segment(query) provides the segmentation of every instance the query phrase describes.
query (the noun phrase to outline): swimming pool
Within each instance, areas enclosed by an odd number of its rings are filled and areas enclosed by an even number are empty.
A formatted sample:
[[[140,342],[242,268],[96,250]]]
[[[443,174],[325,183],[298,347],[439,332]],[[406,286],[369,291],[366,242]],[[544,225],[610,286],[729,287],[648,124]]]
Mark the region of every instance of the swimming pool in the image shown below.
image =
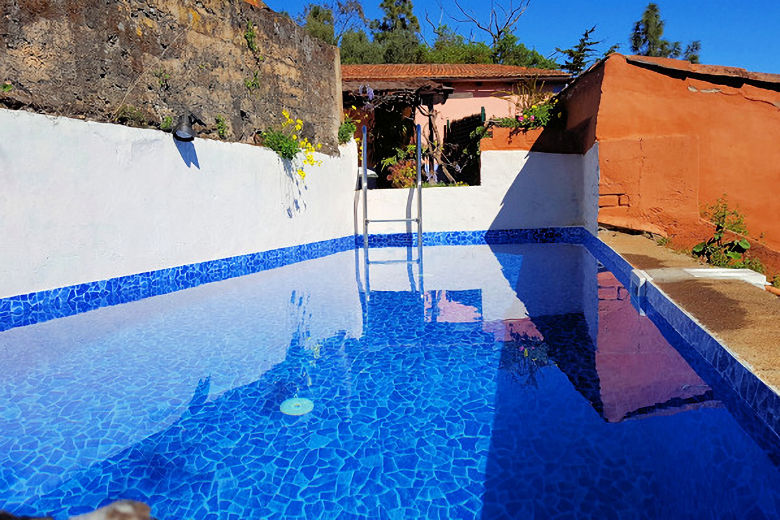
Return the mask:
[[[360,251],[346,251],[309,261],[0,333],[0,508],[19,514],[51,514],[61,519],[124,497],[148,502],[158,518],[566,518],[776,518],[780,513],[780,459],[776,437],[670,327],[657,326],[634,311],[625,288],[583,246],[570,244],[425,246],[423,277],[415,264],[377,264],[370,267],[370,294]],[[300,416],[283,415],[279,405],[291,396],[312,400],[313,412]],[[416,248],[371,249],[372,260],[402,259],[416,254]]]

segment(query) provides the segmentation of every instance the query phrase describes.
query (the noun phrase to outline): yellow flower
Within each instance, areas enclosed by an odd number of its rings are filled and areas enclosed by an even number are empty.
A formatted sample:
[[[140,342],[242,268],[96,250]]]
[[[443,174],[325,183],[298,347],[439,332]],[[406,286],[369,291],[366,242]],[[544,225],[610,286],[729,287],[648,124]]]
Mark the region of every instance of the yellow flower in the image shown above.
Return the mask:
[[[293,140],[297,140],[297,136],[296,134],[292,134],[292,136],[291,136]]]
[[[290,116],[289,112],[286,110],[282,110],[282,114],[285,118],[289,118]]]
[[[321,149],[322,145],[321,143],[318,143],[316,147],[318,150]]]

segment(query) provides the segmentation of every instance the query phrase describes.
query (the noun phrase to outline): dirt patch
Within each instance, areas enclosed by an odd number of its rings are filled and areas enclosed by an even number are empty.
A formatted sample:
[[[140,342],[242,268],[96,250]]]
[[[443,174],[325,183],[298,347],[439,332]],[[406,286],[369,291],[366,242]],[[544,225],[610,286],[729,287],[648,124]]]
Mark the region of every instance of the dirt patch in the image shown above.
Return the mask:
[[[652,269],[668,267],[701,267],[701,263],[688,255],[676,252],[667,247],[658,244],[652,239],[640,234],[632,234],[609,230],[600,232],[598,237],[619,252],[630,263],[635,267],[641,269]]]
[[[669,267],[666,262],[657,258],[645,255],[637,254],[628,254],[621,255],[632,265],[640,269],[652,269]]]
[[[712,331],[719,334],[726,331],[742,329],[748,322],[746,308],[740,301],[729,296],[729,291],[719,290],[720,281],[694,280],[685,280],[683,281],[659,284],[662,289],[673,299],[701,321]]]

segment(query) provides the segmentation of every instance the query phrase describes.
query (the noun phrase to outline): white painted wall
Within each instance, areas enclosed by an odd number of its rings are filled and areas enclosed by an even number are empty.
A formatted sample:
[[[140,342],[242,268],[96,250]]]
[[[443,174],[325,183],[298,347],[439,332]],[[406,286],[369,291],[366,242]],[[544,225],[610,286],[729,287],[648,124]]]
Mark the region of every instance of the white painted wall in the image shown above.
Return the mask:
[[[573,154],[554,154],[519,150],[501,151],[486,151],[482,153],[481,186],[423,189],[423,231],[456,231],[581,226],[595,232],[598,195],[598,173],[597,150],[595,146],[585,156]],[[417,217],[416,193],[414,189],[368,191],[368,214],[370,219],[383,219]],[[416,224],[392,223],[375,223],[369,225],[369,233],[394,233],[417,229]],[[356,195],[356,231],[362,234],[362,193]]]
[[[0,298],[9,296],[147,271],[351,235],[354,230],[353,208],[357,152],[354,142],[342,147],[340,158],[317,154],[323,165],[310,168],[303,182],[270,150],[256,146],[199,139],[190,144],[176,144],[169,133],[0,109]]]
[[[598,207],[600,170],[599,165],[598,142],[595,142],[583,157],[582,194],[582,213],[585,224],[584,227],[593,234],[597,234]]]

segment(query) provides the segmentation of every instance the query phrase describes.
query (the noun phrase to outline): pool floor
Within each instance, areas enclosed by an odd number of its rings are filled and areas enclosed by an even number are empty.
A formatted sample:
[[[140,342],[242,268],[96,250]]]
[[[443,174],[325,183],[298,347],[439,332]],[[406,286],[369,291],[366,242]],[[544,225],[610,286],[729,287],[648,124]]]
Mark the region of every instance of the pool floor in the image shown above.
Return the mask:
[[[0,333],[0,366],[6,367],[0,391],[0,508],[16,514],[69,517],[123,498],[147,502],[157,518],[237,519],[256,518],[484,518],[780,518],[780,476],[777,437],[742,407],[731,391],[668,330],[665,337],[654,324],[634,311],[626,290],[581,245],[426,246],[422,277],[416,264],[371,265],[368,285],[361,252],[351,251],[227,281]],[[313,411],[300,417],[282,414],[280,404],[293,396],[313,401]],[[406,258],[404,247],[371,250],[372,259]]]

